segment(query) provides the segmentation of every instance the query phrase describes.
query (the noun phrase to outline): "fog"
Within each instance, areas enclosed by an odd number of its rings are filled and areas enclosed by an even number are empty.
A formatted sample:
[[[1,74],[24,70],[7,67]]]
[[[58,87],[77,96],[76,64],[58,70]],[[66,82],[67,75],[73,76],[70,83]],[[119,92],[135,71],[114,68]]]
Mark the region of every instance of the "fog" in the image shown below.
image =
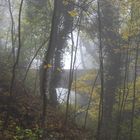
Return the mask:
[[[119,1],[111,0],[0,0],[0,139],[7,140],[70,140],[125,140],[140,140],[140,93],[140,61],[139,57],[140,53],[140,0],[123,0]]]

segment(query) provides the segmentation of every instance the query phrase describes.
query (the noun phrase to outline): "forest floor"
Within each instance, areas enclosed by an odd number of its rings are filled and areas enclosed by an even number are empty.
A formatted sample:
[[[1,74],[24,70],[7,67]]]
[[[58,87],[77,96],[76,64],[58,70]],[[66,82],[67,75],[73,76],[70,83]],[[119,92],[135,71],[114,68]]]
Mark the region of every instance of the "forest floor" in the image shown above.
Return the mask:
[[[42,129],[41,124],[42,104],[41,98],[37,96],[33,96],[29,95],[29,96],[24,95],[20,96],[14,96],[17,98],[12,98],[8,96],[8,93],[4,92],[6,93],[0,93],[0,140],[42,140],[42,135],[44,134],[45,139],[50,140],[64,140],[62,139],[69,140],[90,140],[89,135],[90,135],[89,131],[79,127],[74,121],[75,120],[68,121],[67,126],[67,128],[64,122],[65,118],[65,113],[64,109],[60,108],[61,107],[55,108],[54,108],[49,105],[47,106],[46,121],[45,127],[46,128]]]

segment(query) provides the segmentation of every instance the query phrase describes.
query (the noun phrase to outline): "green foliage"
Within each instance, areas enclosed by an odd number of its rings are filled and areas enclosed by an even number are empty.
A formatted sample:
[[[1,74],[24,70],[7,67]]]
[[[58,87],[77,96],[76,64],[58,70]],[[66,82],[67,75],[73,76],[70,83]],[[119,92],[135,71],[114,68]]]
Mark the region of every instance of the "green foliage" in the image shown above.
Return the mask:
[[[128,121],[123,122],[123,124],[121,126],[121,130],[120,139],[129,139],[130,133],[130,121],[126,120]],[[135,117],[134,120],[134,129],[133,134],[134,140],[139,140],[140,136],[140,117]]]
[[[114,106],[115,112],[116,110],[120,104],[121,103],[124,101],[124,111],[130,112],[132,108],[133,92],[134,92],[133,89],[133,82],[130,82],[125,90],[125,92],[123,88],[118,89],[118,92],[116,92],[116,104]],[[140,106],[140,98],[139,94],[140,88],[139,90],[140,84],[140,78],[137,78],[136,85],[136,108],[134,109],[139,110]]]
[[[41,136],[42,138],[42,133],[43,133],[42,129],[38,128],[38,127],[33,130],[29,129],[24,129],[17,126],[16,129],[16,135],[14,136],[14,140],[26,140],[24,139],[29,140],[40,140]]]

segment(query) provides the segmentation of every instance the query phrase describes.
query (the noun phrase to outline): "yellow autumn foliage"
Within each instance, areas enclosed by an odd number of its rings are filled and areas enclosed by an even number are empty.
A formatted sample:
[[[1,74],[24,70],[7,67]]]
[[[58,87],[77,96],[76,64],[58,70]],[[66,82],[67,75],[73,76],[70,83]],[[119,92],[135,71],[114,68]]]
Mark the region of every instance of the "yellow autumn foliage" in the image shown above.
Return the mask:
[[[78,16],[78,12],[75,10],[71,10],[73,11],[68,11],[68,13],[71,17],[75,17]]]
[[[44,69],[51,68],[53,66],[50,64],[46,64],[45,66],[44,64]]]

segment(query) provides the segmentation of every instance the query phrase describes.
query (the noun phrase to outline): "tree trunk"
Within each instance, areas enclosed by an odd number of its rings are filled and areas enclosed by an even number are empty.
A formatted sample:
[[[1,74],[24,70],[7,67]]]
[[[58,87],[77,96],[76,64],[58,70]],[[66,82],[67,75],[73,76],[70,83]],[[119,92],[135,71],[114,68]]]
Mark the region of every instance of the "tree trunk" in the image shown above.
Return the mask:
[[[102,27],[101,25],[102,36],[102,40],[104,49],[106,53],[106,55],[104,61],[105,61],[104,68],[104,75],[105,77],[104,82],[104,86],[103,105],[103,114],[101,136],[101,140],[112,140],[113,138],[113,122],[112,118],[113,106],[115,102],[115,98],[117,90],[118,87],[120,83],[119,83],[121,79],[120,78],[121,75],[120,74],[121,62],[120,57],[121,59],[121,54],[120,52],[116,52],[115,49],[119,49],[120,47],[119,41],[120,42],[118,30],[119,28],[119,23],[118,18],[119,14],[118,11],[117,6],[113,6],[116,4],[114,4],[110,1],[106,0],[99,0],[100,4],[101,14],[101,19]]]

